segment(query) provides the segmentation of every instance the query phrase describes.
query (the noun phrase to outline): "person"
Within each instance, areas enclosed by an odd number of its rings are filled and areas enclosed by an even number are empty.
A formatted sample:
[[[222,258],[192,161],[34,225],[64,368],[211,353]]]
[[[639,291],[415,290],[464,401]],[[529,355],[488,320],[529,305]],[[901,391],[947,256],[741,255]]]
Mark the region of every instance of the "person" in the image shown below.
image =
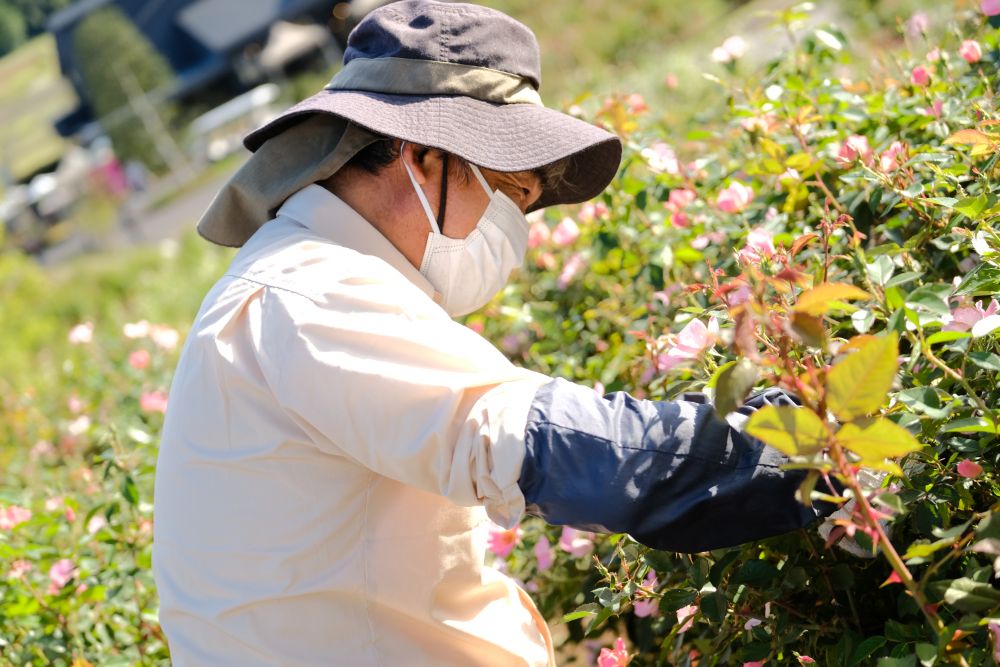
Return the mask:
[[[592,389],[516,367],[488,342],[452,318],[486,305],[525,256],[529,211],[593,198],[608,185],[620,164],[621,142],[603,129],[541,105],[539,51],[531,30],[498,11],[470,4],[407,0],[376,8],[350,34],[342,68],[325,89],[246,137],[253,156],[220,192],[198,226],[201,235],[218,244],[242,247],[201,306],[182,352],[171,389],[156,471],[153,567],[161,602],[160,619],[175,665],[536,666],[555,664],[549,630],[530,599],[511,579],[484,564],[488,520],[513,528],[525,513],[588,530],[627,533],[656,548],[695,552],[750,541],[803,527],[818,515],[793,499],[802,473],[781,470],[782,455],[740,432],[741,414],[718,416],[706,401],[641,401],[621,392],[598,397]],[[743,413],[786,398],[772,390],[752,398]]]

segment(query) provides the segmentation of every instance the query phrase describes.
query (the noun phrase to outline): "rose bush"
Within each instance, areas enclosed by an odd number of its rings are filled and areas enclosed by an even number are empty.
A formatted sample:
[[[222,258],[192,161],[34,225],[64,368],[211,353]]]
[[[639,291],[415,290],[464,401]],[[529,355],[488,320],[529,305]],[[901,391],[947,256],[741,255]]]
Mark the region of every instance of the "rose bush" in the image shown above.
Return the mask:
[[[945,26],[911,19],[908,39],[876,65],[853,66],[846,37],[831,26],[798,35],[783,55],[750,70],[743,40],[726,40],[710,68],[729,104],[703,111],[686,136],[658,124],[657,111],[633,93],[590,107],[592,118],[620,133],[627,147],[618,178],[599,200],[533,217],[527,266],[491,305],[466,319],[521,365],[609,390],[664,400],[686,391],[706,391],[723,414],[735,408],[753,387],[780,386],[802,399],[802,408],[761,410],[745,426],[811,472],[798,497],[852,502],[825,527],[695,556],[650,551],[623,535],[599,536],[527,519],[516,529],[489,535],[496,565],[522,581],[554,628],[567,662],[582,656],[599,665],[985,665],[996,661],[1000,621],[997,421],[1000,314],[1000,188],[995,185],[1000,146],[994,88],[1000,8],[988,2],[958,11]],[[0,320],[17,347],[0,347],[0,459],[6,473],[0,485],[0,653],[5,663],[70,665],[163,664],[167,659],[150,572],[152,469],[170,376],[183,333],[208,285],[222,272],[230,255],[191,237],[177,247],[137,253],[124,268],[92,266],[70,277],[45,275],[17,256],[0,256]]]
[[[708,392],[722,414],[734,410],[753,387],[780,386],[801,398],[804,407],[761,409],[745,428],[793,457],[793,465],[812,471],[798,494],[805,503],[820,499],[849,504],[824,527],[749,545],[690,556],[649,551],[622,535],[595,539],[595,555],[579,556],[562,549],[540,561],[533,549],[554,542],[558,530],[529,519],[502,566],[526,583],[550,619],[564,622],[571,642],[611,627],[630,640],[629,652],[603,645],[607,664],[673,664],[982,665],[1000,661],[1000,589],[1000,526],[996,467],[999,450],[997,397],[1000,266],[1000,191],[995,184],[1000,136],[993,87],[999,39],[982,7],[959,11],[945,30],[923,24],[910,48],[893,53],[865,80],[851,81],[845,36],[833,28],[817,29],[751,76],[729,67],[720,79],[730,103],[674,147],[623,98],[606,100],[594,117],[626,138],[626,155],[616,183],[598,202],[576,212],[578,239],[555,245],[540,231],[526,271],[486,312],[469,318],[524,365],[592,384],[598,392],[621,390],[664,399],[692,389]]]

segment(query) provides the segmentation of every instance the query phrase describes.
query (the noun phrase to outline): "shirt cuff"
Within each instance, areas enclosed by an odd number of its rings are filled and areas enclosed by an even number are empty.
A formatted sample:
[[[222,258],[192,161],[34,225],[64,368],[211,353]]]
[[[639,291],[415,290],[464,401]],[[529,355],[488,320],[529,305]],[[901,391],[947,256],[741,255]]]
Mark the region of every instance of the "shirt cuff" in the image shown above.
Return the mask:
[[[538,389],[543,385],[551,381],[549,377],[525,370],[523,379],[503,383],[481,396],[473,412],[486,416],[480,427],[481,447],[475,459],[473,476],[476,493],[491,520],[505,529],[510,529],[518,524],[525,510],[524,497],[518,484],[525,454],[525,434],[528,414]]]

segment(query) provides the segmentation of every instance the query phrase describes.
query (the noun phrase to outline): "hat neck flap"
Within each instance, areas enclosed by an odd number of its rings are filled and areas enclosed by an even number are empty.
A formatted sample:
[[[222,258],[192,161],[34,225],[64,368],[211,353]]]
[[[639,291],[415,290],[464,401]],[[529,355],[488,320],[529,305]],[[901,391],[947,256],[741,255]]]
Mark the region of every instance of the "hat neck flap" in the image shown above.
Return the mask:
[[[273,218],[276,211],[290,196],[309,185],[324,180],[337,171],[362,149],[380,138],[345,119],[323,114],[313,114],[267,140],[225,184],[202,217],[197,228],[201,236],[218,245],[241,247],[260,227]]]

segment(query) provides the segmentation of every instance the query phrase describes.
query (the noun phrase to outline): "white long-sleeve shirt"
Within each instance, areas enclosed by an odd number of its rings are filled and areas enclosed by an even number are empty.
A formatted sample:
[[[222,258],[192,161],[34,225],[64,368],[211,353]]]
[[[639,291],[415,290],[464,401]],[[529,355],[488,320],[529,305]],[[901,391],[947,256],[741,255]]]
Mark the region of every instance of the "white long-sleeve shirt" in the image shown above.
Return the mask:
[[[187,340],[172,385],[158,461],[155,496],[154,571],[161,602],[160,617],[175,665],[406,667],[553,665],[551,638],[531,600],[509,578],[484,565],[487,516],[507,527],[517,524],[525,505],[517,483],[523,459],[525,422],[535,391],[550,378],[514,367],[490,343],[451,319],[435,302],[433,288],[377,230],[333,194],[313,184],[290,198],[238,253],[228,271],[206,297]]]

